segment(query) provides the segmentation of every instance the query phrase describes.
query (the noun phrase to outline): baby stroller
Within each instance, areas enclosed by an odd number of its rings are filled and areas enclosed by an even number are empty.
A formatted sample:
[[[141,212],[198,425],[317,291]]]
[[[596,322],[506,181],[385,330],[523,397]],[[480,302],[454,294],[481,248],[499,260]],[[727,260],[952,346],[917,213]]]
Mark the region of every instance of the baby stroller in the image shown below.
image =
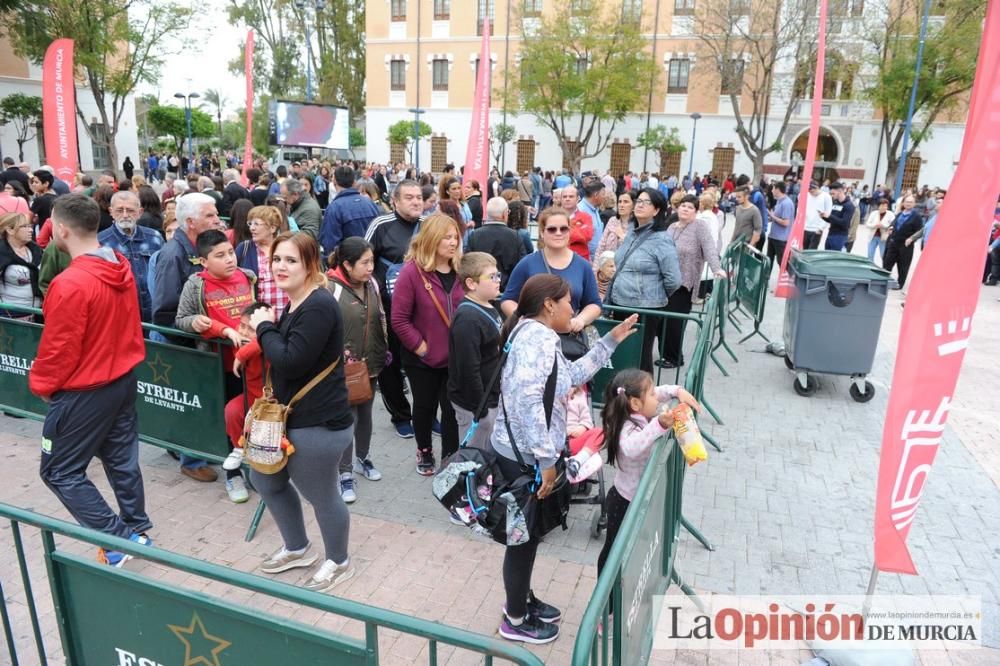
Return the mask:
[[[604,477],[604,469],[602,465],[593,475],[577,483],[571,485],[571,504],[592,505],[599,505],[599,511],[595,513],[591,521],[590,532],[592,538],[597,539],[607,526],[606,499],[606,489]],[[566,448],[569,455],[574,456],[586,445],[593,450],[603,444],[603,429],[594,427],[588,430],[581,436],[567,438]],[[587,394],[588,406],[592,413],[593,405],[590,401],[590,390]],[[592,494],[592,488],[597,485],[597,494]],[[601,456],[599,449],[593,456]]]

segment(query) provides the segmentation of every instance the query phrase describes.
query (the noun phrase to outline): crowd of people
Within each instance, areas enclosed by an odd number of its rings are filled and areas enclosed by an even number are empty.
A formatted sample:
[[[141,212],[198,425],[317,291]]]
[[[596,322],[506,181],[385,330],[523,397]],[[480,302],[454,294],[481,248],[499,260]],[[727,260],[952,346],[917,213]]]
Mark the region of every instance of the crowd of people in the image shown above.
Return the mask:
[[[587,398],[585,386],[622,340],[635,331],[636,316],[629,316],[602,338],[591,327],[606,305],[688,314],[715,277],[726,277],[719,260],[730,236],[780,259],[793,221],[799,183],[794,172],[775,182],[752,183],[747,176],[680,178],[672,176],[525,171],[519,176],[494,170],[486,184],[463,178],[450,166],[436,179],[405,166],[309,161],[274,168],[260,160],[247,170],[247,184],[233,165],[204,176],[167,168],[157,191],[139,174],[117,181],[114,172],[63,184],[45,167],[27,173],[8,159],[0,176],[0,298],[5,304],[43,308],[46,326],[30,379],[31,391],[52,402],[44,429],[42,477],[81,524],[145,544],[150,543],[138,459],[134,367],[143,359],[143,336],[180,345],[220,346],[226,373],[224,418],[231,454],[222,465],[228,497],[237,504],[250,498],[242,471],[246,406],[269,390],[283,404],[296,403],[286,425],[294,453],[280,472],[249,474],[279,529],[283,545],[260,566],[266,574],[316,566],[304,586],[325,592],[354,574],[349,555],[350,503],[358,500],[357,476],[374,482],[383,478],[372,457],[374,395],[380,395],[397,435],[415,442],[415,473],[431,477],[462,442],[496,452],[505,477],[537,470],[539,500],[551,494],[570,429],[571,399]],[[861,228],[871,232],[866,248],[905,284],[915,241],[928,242],[943,192],[905,193],[896,203],[883,187],[870,193],[845,184],[808,182],[805,246],[851,251]],[[609,459],[620,467],[609,501],[607,555],[656,436],[671,425],[659,404],[674,398],[699,407],[679,386],[653,386],[652,368],[683,366],[683,327],[672,318],[664,328],[644,327],[640,368],[616,376],[604,401]],[[512,640],[543,643],[557,637],[561,611],[535,597],[530,583],[539,533],[525,543],[507,543],[503,568],[506,597],[500,634]],[[85,475],[93,456],[103,460],[121,511],[114,513]],[[183,454],[179,472],[199,482],[215,482],[219,474],[208,462]],[[314,549],[306,532],[300,496],[313,505],[323,545]],[[101,550],[103,560],[118,567],[129,558],[122,552]],[[507,343],[509,349],[498,385],[490,385]],[[348,388],[348,376],[367,378],[361,387]],[[537,224],[537,242],[528,231],[530,219]],[[140,321],[163,327],[144,332]],[[7,316],[33,317],[12,309]],[[97,363],[103,353],[115,362]]]

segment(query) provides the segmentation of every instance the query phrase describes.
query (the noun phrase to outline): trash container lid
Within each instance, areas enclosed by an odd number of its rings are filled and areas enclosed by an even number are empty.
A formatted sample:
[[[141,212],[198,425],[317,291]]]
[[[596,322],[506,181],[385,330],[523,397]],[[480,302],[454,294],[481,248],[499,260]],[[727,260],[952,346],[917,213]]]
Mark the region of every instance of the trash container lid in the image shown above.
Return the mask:
[[[891,273],[862,258],[855,258],[843,253],[831,251],[806,251],[794,253],[791,259],[792,266],[797,274],[828,278],[848,279],[858,281],[876,281],[889,282]]]

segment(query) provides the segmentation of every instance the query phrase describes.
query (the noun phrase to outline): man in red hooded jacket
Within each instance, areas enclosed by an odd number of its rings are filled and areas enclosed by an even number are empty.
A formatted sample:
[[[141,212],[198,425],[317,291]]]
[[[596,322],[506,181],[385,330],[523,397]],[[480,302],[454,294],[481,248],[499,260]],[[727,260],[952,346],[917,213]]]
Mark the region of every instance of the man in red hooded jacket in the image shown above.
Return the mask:
[[[144,534],[152,525],[145,511],[143,483],[138,460],[138,433],[136,407],[137,381],[134,369],[145,357],[136,285],[127,258],[111,249],[101,247],[96,236],[101,218],[99,206],[88,197],[72,194],[57,198],[53,208],[53,242],[72,257],[70,265],[51,282],[43,307],[46,324],[28,380],[31,391],[51,404],[44,423],[40,476],[81,525],[143,544],[151,543]],[[96,455],[102,462],[122,514],[114,513],[86,474],[89,463]],[[129,558],[123,552],[100,549],[99,560],[118,567]]]

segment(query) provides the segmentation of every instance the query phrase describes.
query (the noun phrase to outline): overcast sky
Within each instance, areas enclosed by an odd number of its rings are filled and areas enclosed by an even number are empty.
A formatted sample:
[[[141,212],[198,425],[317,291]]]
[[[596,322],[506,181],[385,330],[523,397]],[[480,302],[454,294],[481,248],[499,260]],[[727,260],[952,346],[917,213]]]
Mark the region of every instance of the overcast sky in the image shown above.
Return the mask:
[[[233,76],[228,70],[228,63],[239,55],[239,45],[246,33],[246,25],[230,25],[226,13],[227,2],[216,1],[200,3],[204,13],[184,36],[175,37],[163,50],[179,52],[167,57],[156,85],[144,84],[139,90],[139,94],[154,94],[163,103],[183,105],[183,101],[172,97],[176,93],[198,92],[203,95],[206,89],[220,89],[225,101],[223,115],[226,117],[245,105],[245,80],[242,74]],[[214,110],[205,109],[214,117]]]

